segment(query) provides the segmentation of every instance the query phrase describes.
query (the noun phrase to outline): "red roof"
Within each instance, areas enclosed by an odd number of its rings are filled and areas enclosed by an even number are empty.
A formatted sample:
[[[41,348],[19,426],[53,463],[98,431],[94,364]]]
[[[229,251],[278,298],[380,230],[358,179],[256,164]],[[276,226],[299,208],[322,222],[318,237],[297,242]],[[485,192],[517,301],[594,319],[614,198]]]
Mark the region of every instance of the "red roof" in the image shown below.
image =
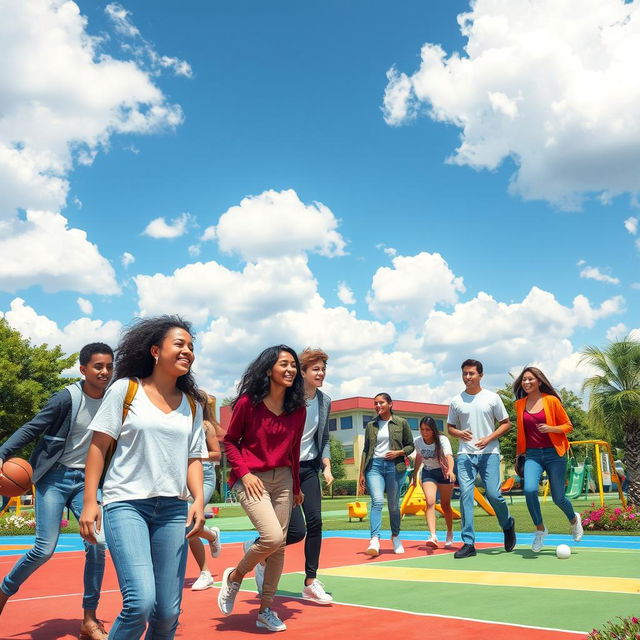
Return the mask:
[[[447,416],[448,410],[448,405],[419,402],[414,401],[394,400],[393,405],[394,410],[401,413],[429,414],[441,416]],[[345,399],[332,400],[331,408],[331,412],[345,412],[357,410],[367,411],[374,415],[373,403],[374,397],[359,397],[343,398]],[[220,408],[220,422],[222,427],[226,432],[231,416],[231,406],[225,406]]]
[[[430,414],[447,416],[448,412],[448,405],[400,400],[393,400],[393,407],[394,411],[404,413]],[[359,397],[343,398],[345,399],[332,400],[331,409],[331,413],[338,412],[352,411],[357,409],[367,411],[374,413],[373,403],[374,397]]]

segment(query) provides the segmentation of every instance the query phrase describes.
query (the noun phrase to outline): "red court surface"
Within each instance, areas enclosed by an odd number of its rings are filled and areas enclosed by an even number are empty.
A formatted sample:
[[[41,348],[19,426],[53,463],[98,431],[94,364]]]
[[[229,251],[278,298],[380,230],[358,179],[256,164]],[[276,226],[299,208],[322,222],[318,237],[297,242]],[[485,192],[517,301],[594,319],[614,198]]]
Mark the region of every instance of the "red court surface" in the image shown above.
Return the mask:
[[[318,635],[319,630],[330,632],[331,640],[353,640],[361,637],[370,640],[387,640],[391,637],[416,638],[426,635],[445,640],[452,639],[531,640],[574,640],[582,636],[573,633],[428,615],[342,604],[322,606],[286,595],[277,597],[274,607],[288,626],[285,637],[295,640]],[[58,553],[26,582],[20,591],[8,602],[0,619],[0,639],[5,640],[56,640],[77,638],[77,632],[80,624],[83,556],[80,552]],[[188,639],[206,638],[214,631],[234,640],[267,635],[271,632],[255,628],[255,617],[259,603],[254,591],[240,592],[233,614],[227,618],[221,615],[216,604],[217,588],[192,593],[190,587],[199,572],[190,557],[187,572],[178,637]],[[355,564],[383,562],[395,558],[391,552],[382,553],[377,559],[370,559],[364,552],[364,540],[328,538],[323,543],[322,563],[325,568]],[[120,610],[121,598],[112,564],[108,559],[99,613],[108,628]],[[218,579],[223,569],[234,564],[241,555],[241,544],[225,545],[221,557],[212,561],[211,565]],[[303,566],[303,544],[287,548],[285,572],[299,572]],[[406,557],[425,556],[424,544],[416,542],[406,542]],[[18,557],[11,556],[0,559],[0,574],[5,574]],[[425,594],[416,589],[416,597],[430,597]]]

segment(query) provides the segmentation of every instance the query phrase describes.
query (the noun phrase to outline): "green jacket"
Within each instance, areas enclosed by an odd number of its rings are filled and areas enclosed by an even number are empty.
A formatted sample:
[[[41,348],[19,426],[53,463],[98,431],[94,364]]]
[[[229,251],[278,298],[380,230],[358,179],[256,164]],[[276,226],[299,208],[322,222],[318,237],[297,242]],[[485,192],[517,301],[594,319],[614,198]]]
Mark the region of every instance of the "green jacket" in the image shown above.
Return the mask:
[[[392,414],[389,424],[390,446],[390,450],[403,450],[406,456],[410,455],[414,450],[414,438],[408,423],[404,418],[398,417]],[[365,428],[364,445],[362,460],[361,473],[364,473],[370,461],[372,460],[376,445],[379,430],[377,418],[367,423]],[[398,457],[396,464],[396,470],[402,472],[406,470],[406,465],[403,457]]]

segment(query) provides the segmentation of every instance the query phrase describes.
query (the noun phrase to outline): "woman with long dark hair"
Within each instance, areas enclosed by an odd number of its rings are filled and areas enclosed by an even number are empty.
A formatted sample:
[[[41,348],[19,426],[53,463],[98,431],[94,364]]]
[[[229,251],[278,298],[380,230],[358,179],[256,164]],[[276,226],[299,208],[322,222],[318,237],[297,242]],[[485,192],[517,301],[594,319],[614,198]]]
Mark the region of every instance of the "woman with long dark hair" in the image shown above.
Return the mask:
[[[102,492],[106,538],[123,596],[123,608],[113,625],[109,635],[110,640],[134,640],[146,632],[146,640],[173,639],[177,628],[187,556],[187,538],[198,535],[204,523],[202,459],[207,458],[198,392],[191,370],[194,359],[191,325],[177,316],[162,316],[140,320],[125,332],[116,351],[115,379],[89,428],[94,432],[86,462],[86,489],[80,527],[82,537],[93,544],[103,523],[100,509],[95,498],[101,476],[105,470]],[[193,504],[188,505],[189,494],[193,495]]]
[[[421,484],[425,497],[426,506],[425,517],[430,536],[426,543],[427,547],[434,549],[438,547],[438,541],[436,533],[436,523],[435,508],[437,492],[440,492],[440,503],[447,527],[446,537],[444,547],[451,547],[453,540],[453,512],[451,506],[451,497],[455,480],[454,464],[451,445],[447,437],[439,432],[436,422],[432,417],[426,416],[421,419],[419,428],[421,435],[415,438],[414,443],[416,454],[412,484],[417,485],[419,471],[422,466]]]
[[[393,414],[393,401],[388,393],[379,393],[374,398],[374,408],[378,417],[366,424],[359,482],[360,489],[364,491],[365,483],[371,498],[371,514],[370,518],[371,538],[366,553],[374,557],[380,554],[380,531],[382,519],[382,508],[386,491],[391,529],[391,537],[394,553],[401,554],[405,552],[399,536],[401,519],[399,502],[400,484],[406,471],[405,457],[414,451],[413,436],[406,420]]]
[[[284,631],[286,626],[271,608],[284,563],[284,550],[292,507],[302,504],[304,498],[300,486],[300,446],[306,415],[304,386],[298,357],[295,351],[286,345],[277,345],[264,350],[247,368],[238,386],[238,394],[233,403],[233,412],[224,442],[225,450],[231,469],[229,484],[236,491],[240,502],[259,535],[236,567],[227,568],[223,573],[222,584],[218,597],[218,605],[223,614],[228,615],[232,612],[236,596],[244,578],[260,561],[266,561],[260,608],[255,626],[273,631]]]
[[[516,400],[515,405],[517,420],[517,454],[525,453],[524,474],[524,490],[527,506],[536,529],[532,546],[534,553],[542,550],[548,531],[544,524],[538,496],[539,484],[542,472],[546,471],[550,486],[553,501],[565,514],[571,526],[571,532],[575,541],[581,540],[583,533],[580,514],[575,512],[570,500],[565,496],[566,453],[569,447],[567,436],[574,428],[562,404],[560,397],[542,371],[535,367],[526,367],[514,382],[513,389]]]

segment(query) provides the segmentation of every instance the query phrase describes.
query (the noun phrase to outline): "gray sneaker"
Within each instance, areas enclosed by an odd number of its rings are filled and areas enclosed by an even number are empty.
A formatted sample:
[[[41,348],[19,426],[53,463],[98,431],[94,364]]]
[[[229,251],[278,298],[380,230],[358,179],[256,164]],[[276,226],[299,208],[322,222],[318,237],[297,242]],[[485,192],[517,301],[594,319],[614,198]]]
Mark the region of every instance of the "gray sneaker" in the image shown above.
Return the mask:
[[[571,533],[574,541],[578,542],[582,539],[584,531],[583,530],[581,515],[574,511],[576,520],[575,524],[571,525]]]
[[[273,631],[284,631],[287,629],[286,625],[282,622],[274,611],[269,608],[265,608],[260,614],[259,612],[256,622],[256,627],[263,628]]]
[[[236,597],[240,587],[240,583],[236,582],[230,582],[229,579],[230,574],[234,571],[235,567],[231,567],[224,570],[222,577],[222,583],[217,600],[220,611],[225,615],[230,615],[233,609]]]

